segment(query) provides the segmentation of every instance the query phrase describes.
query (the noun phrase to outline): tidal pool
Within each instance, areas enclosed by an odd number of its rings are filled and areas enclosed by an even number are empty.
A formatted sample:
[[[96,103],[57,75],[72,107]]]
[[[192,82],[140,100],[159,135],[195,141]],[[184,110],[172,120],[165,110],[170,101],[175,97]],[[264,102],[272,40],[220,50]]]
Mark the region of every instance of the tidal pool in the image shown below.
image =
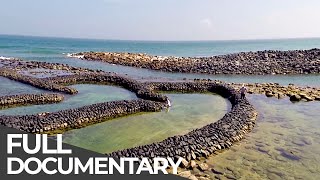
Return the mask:
[[[135,94],[125,89],[119,87],[102,85],[80,84],[76,85],[69,86],[79,90],[79,93],[75,95],[65,95],[65,99],[60,103],[40,105],[24,106],[13,108],[8,109],[0,110],[0,115],[19,115],[32,114],[44,112],[53,112],[66,109],[82,107],[82,106],[94,104],[103,102],[120,100],[137,99]],[[19,83],[19,87],[21,86],[27,89],[23,92],[28,93],[34,93],[38,91],[27,91],[29,86],[24,85]],[[9,85],[13,82],[11,81],[7,83]],[[14,89],[13,94],[17,93]]]
[[[166,94],[172,102],[172,106],[168,111],[149,113],[143,113],[110,120],[102,123],[86,127],[81,129],[77,129],[69,131],[64,134],[64,142],[73,145],[98,152],[103,153],[107,153],[118,150],[147,144],[163,140],[168,137],[187,133],[193,129],[202,127],[203,126],[216,121],[223,117],[226,112],[230,109],[230,105],[228,101],[220,96],[211,94]]]
[[[268,98],[262,95],[250,95],[249,100],[255,107],[259,113],[257,124],[252,133],[249,133],[247,137],[239,143],[230,149],[210,158],[206,162],[216,171],[224,173],[224,175],[216,175],[211,172],[205,172],[212,177],[216,176],[220,178],[253,179],[320,179],[320,120],[319,116],[320,102],[308,102],[292,103],[287,99],[278,100],[274,98]],[[195,174],[200,172],[194,172]]]

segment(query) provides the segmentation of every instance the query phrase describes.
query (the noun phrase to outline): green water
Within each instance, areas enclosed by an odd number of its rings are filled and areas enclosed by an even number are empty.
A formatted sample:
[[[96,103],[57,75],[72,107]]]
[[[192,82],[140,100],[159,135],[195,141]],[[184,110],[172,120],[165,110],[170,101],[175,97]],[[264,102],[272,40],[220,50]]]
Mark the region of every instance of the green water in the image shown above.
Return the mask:
[[[31,86],[25,85],[21,83],[14,81],[8,79],[0,76],[0,96],[13,95],[19,94],[34,93],[43,93],[44,91],[33,87]]]
[[[193,129],[202,127],[203,126],[216,121],[223,117],[230,107],[229,102],[220,96],[209,94],[166,94],[172,102],[172,106],[169,111],[151,113],[147,113],[119,118],[108,121],[80,129],[77,129],[69,131],[64,134],[64,142],[70,144],[80,147],[98,152],[105,153],[160,141],[168,137],[181,134],[185,134]]]
[[[249,95],[249,99],[259,113],[256,127],[245,139],[228,150],[209,158],[206,162],[213,168],[224,173],[224,175],[217,175],[210,172],[204,172],[212,177],[219,176],[219,178],[252,179],[320,179],[320,123],[319,112],[320,102],[309,102],[291,103],[287,98],[279,100],[274,98],[268,98],[262,95]],[[105,153],[163,140],[167,137],[180,134],[184,134],[191,130],[219,120],[228,110],[231,105],[222,97],[209,94],[167,94],[171,99],[173,106],[168,112],[145,113],[111,120],[83,128],[69,131],[64,134],[64,142],[98,152]],[[65,101],[58,104],[22,107],[0,110],[0,114],[29,114],[47,111],[54,111],[106,101],[136,98],[134,94],[122,88],[102,85],[89,85],[83,84],[71,86],[79,90],[79,94],[72,96],[66,96]],[[46,92],[29,86],[3,78],[0,78],[1,95]],[[194,171],[195,175],[203,172]]]
[[[253,132],[249,134],[247,138],[231,148],[231,149],[209,159],[206,161],[210,166],[226,173],[218,177],[222,178],[231,177],[245,179],[316,179],[320,179],[320,133],[319,110],[320,102],[298,103],[291,103],[288,99],[278,100],[274,98],[267,98],[261,95],[250,95],[249,99],[259,112],[259,116],[256,127]],[[213,177],[213,173],[206,172]]]
[[[65,98],[62,102],[54,104],[36,105],[28,106],[24,106],[13,108],[8,109],[0,110],[0,115],[17,115],[32,114],[44,112],[53,112],[66,109],[75,108],[81,107],[87,105],[104,102],[128,99],[137,99],[135,94],[125,89],[119,87],[102,85],[97,85],[79,84],[71,86],[79,91],[79,93],[75,95],[65,95]],[[24,90],[25,93],[35,93],[37,92],[25,85],[20,83],[16,83],[9,80],[6,85],[1,83],[0,88],[4,88],[11,83],[18,88],[13,88],[9,86],[13,90],[9,93],[14,94],[18,91]]]

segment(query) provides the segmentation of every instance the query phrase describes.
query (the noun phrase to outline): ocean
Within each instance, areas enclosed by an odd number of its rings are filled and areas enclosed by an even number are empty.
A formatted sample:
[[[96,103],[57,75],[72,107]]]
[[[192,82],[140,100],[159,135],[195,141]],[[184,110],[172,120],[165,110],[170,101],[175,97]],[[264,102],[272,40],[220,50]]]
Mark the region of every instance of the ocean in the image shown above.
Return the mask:
[[[272,40],[249,40],[227,41],[212,41],[190,42],[183,42],[131,41],[109,40],[70,39],[66,38],[53,38],[39,37],[17,36],[0,35],[0,56],[22,58],[20,59],[31,60],[62,63],[80,67],[84,67],[94,69],[100,69],[106,71],[116,72],[122,74],[127,74],[132,77],[180,79],[185,78],[205,78],[218,79],[230,82],[277,82],[285,85],[290,83],[294,83],[298,85],[308,86],[320,86],[319,75],[281,75],[249,76],[212,75],[196,74],[166,73],[157,71],[114,65],[98,62],[94,62],[78,61],[71,59],[66,56],[69,53],[88,51],[132,52],[137,53],[145,53],[153,55],[168,56],[181,56],[185,57],[223,55],[221,54],[263,50],[286,50],[305,49],[320,48],[320,38],[310,39],[294,39]]]
[[[225,171],[225,177],[249,179],[320,179],[320,127],[319,116],[320,102],[307,102],[291,103],[288,98],[279,100],[275,98],[268,98],[263,95],[249,95],[248,98],[255,107],[259,113],[256,127],[244,140],[234,146],[229,150],[207,159],[208,166]],[[223,80],[229,82],[277,82],[285,85],[292,83],[303,86],[320,86],[320,75],[276,75],[254,76],[230,75],[215,75],[168,73],[137,68],[120,66],[98,62],[84,61],[67,57],[67,53],[90,51],[133,52],[164,56],[209,56],[246,51],[271,50],[287,50],[320,48],[320,39],[294,39],[272,40],[185,42],[155,42],[133,41],[99,40],[34,37],[0,35],[0,56],[20,58],[26,60],[31,60],[69,64],[73,66],[105,70],[129,75],[134,78],[164,79],[201,78],[207,78]],[[64,134],[64,142],[98,152],[105,153],[162,140],[169,136],[183,134],[189,131],[220,119],[230,108],[230,103],[222,97],[211,94],[167,94],[172,102],[173,106],[169,111],[150,113],[144,113],[115,119],[83,128],[69,131]],[[38,105],[0,110],[0,115],[29,114],[73,108],[95,103],[124,99],[136,99],[134,94],[121,88],[103,85],[92,85],[83,84],[72,86],[79,90],[79,94],[73,96],[67,95],[62,103],[47,105]],[[7,95],[27,93],[39,93],[45,91],[0,77],[0,95]],[[210,177],[217,176],[209,173]]]

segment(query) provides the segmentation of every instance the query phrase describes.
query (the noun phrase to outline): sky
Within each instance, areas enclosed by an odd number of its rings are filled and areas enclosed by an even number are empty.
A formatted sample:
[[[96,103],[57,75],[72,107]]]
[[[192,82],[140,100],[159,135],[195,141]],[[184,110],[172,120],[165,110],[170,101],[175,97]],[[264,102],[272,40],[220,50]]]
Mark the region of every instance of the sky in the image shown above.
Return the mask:
[[[171,40],[175,41],[186,40],[224,40],[257,39],[293,38],[316,37],[320,37],[320,0],[0,0],[0,34],[7,34],[41,36],[83,38],[106,39],[133,40]]]

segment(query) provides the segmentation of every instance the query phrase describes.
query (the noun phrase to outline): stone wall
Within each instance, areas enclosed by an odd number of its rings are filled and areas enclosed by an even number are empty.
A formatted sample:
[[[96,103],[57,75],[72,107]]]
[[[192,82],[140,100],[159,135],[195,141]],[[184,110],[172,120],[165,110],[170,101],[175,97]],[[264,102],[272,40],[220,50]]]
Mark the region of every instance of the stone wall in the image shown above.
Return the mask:
[[[55,103],[63,101],[64,97],[63,95],[59,94],[52,94],[45,93],[41,94],[22,94],[18,95],[2,96],[0,98],[0,108],[14,105],[23,105],[38,104],[42,104]]]
[[[42,79],[28,76],[22,75],[13,70],[12,70],[5,68],[0,68],[0,76],[6,77],[6,78],[20,82],[26,84],[36,87],[40,89],[45,89],[45,90],[61,92],[69,94],[75,94],[79,92],[76,89],[60,85],[46,81]]]
[[[255,124],[257,113],[252,105],[245,99],[240,99],[238,92],[230,86],[224,84],[214,83],[196,83],[192,82],[172,83],[166,82],[154,83],[148,83],[148,86],[156,90],[169,91],[192,92],[203,92],[208,91],[219,94],[224,97],[228,98],[232,105],[232,109],[223,118],[216,122],[210,124],[198,129],[196,129],[184,135],[170,137],[160,142],[118,151],[106,155],[114,157],[146,157],[150,158],[150,163],[154,157],[172,157],[176,159],[179,157],[183,157],[186,163],[183,164],[188,164],[188,161],[202,157],[206,157],[217,151],[228,148],[234,143],[242,139],[246,133],[251,131]]]
[[[240,99],[239,94],[233,87],[221,82],[204,81],[194,82],[147,82],[143,83],[126,77],[110,73],[100,72],[95,72],[82,74],[43,78],[42,79],[23,76],[11,70],[5,69],[0,69],[0,75],[24,83],[43,89],[52,90],[73,94],[78,92],[76,90],[65,86],[66,84],[87,83],[110,83],[114,85],[120,86],[136,93],[140,99],[127,101],[128,100],[100,103],[78,108],[34,115],[8,116],[0,116],[0,124],[10,127],[33,133],[46,133],[55,132],[59,130],[65,131],[74,128],[78,128],[109,119],[141,112],[149,112],[160,111],[168,106],[167,102],[168,98],[155,91],[199,92],[209,92],[216,93],[228,99],[232,105],[232,109],[223,118],[216,122],[190,132],[185,135],[170,137],[161,142],[114,152],[108,155],[116,157],[149,157],[150,159],[154,157],[183,157],[187,161],[208,156],[216,151],[230,147],[234,143],[243,138],[244,134],[248,133],[254,126],[257,113],[249,102],[245,99]]]
[[[35,133],[40,133],[53,132],[57,130],[65,131],[69,129],[79,128],[95,123],[101,122],[105,120],[128,115],[140,112],[153,112],[160,111],[167,106],[163,103],[157,102],[140,99],[138,100],[131,100],[115,101],[95,104],[73,109],[64,110],[56,112],[48,113],[44,113],[33,115],[26,115],[10,116],[4,115],[0,116],[0,125],[6,126],[21,130],[26,132]]]
[[[73,54],[75,56],[86,60],[107,62],[108,63],[144,68],[169,72],[197,73],[216,74],[242,74],[249,75],[256,74],[254,75],[275,74],[313,74],[320,73],[320,49],[312,49],[308,50],[276,51],[272,50],[252,52],[246,52],[208,57],[165,57],[153,56],[144,54],[124,53],[98,52],[86,52]]]

